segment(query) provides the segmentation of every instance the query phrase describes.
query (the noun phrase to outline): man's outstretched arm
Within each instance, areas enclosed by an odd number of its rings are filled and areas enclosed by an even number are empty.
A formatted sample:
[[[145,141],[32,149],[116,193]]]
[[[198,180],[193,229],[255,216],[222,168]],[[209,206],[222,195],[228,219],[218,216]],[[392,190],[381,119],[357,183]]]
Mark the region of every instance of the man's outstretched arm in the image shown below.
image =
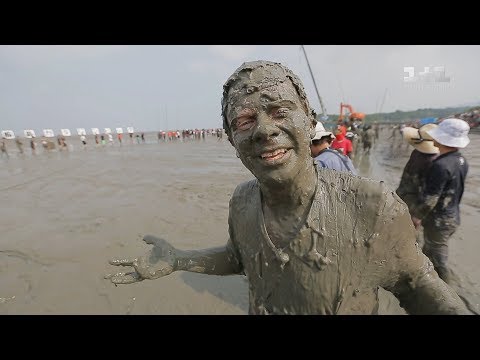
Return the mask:
[[[392,219],[390,223],[385,224],[388,228],[387,242],[393,245],[388,247],[388,261],[389,265],[385,274],[384,288],[392,292],[399,300],[402,307],[410,314],[438,315],[471,314],[455,291],[439,277],[429,259],[422,252],[415,240],[415,231],[411,222],[407,207],[400,203],[396,204],[387,204]]]
[[[142,239],[148,244],[153,245],[153,248],[145,255],[132,259],[113,259],[109,263],[115,266],[125,266],[132,267],[134,271],[126,272],[122,272],[106,275],[105,278],[116,284],[128,284],[138,282],[147,279],[151,280],[168,275],[175,271],[186,271],[216,275],[225,275],[242,274],[242,269],[241,264],[235,254],[231,241],[228,242],[226,246],[199,250],[190,250],[188,251],[176,249],[169,243],[166,240],[149,235]]]

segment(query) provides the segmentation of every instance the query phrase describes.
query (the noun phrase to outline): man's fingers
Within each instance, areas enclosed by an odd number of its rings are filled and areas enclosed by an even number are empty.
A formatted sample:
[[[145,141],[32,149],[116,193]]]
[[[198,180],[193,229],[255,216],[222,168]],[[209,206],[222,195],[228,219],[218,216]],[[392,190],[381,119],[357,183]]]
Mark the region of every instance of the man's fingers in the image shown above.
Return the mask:
[[[117,284],[129,284],[137,282],[142,280],[137,272],[131,272],[129,273],[123,273],[109,274],[104,277],[105,279],[109,279],[112,283]]]
[[[132,259],[111,259],[113,260],[109,260],[109,262],[111,265],[120,266],[134,266],[134,263],[136,259],[130,260]]]

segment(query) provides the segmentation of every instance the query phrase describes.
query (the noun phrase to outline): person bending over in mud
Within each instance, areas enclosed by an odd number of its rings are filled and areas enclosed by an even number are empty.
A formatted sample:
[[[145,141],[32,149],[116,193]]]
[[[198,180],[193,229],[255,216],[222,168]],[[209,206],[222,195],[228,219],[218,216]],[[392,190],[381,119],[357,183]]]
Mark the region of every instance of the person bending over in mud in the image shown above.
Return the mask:
[[[179,270],[216,275],[245,274],[249,283],[249,314],[376,314],[378,307],[378,288],[382,287],[392,292],[400,301],[401,306],[410,314],[465,314],[469,313],[456,293],[438,277],[431,263],[416,245],[414,228],[406,204],[381,182],[315,166],[310,151],[311,140],[315,135],[315,121],[302,84],[298,77],[281,64],[265,61],[255,61],[242,64],[226,82],[223,89],[222,110],[224,130],[242,162],[256,179],[238,185],[229,203],[229,239],[225,246],[201,250],[188,251],[177,249],[165,240],[148,235],[143,238],[145,242],[154,246],[147,254],[133,259],[117,259],[109,261],[112,265],[133,267],[133,271],[106,275],[114,284],[128,284],[162,277]]]

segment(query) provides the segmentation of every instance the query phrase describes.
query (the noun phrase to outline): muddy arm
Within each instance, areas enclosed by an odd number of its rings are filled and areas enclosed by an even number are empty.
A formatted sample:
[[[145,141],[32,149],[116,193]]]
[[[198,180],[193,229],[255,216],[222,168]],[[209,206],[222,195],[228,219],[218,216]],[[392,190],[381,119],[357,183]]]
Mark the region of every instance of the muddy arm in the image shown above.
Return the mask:
[[[439,278],[432,265],[425,255],[421,254],[419,258],[425,258],[419,261],[425,261],[425,266],[408,274],[404,272],[395,284],[388,289],[399,299],[401,305],[409,314],[416,315],[466,315],[471,314],[455,291]]]
[[[215,275],[227,275],[240,274],[241,270],[238,261],[233,257],[231,252],[228,251],[228,245],[209,249],[186,251],[176,250],[176,260],[174,264],[174,271],[182,270],[185,271]]]
[[[148,235],[143,240],[148,244],[154,245],[153,247],[146,255],[131,259],[113,259],[109,263],[115,266],[125,266],[132,267],[134,271],[106,275],[105,278],[116,284],[128,284],[138,282],[147,279],[151,280],[171,274],[174,271],[186,271],[216,275],[225,275],[240,274],[242,270],[240,265],[231,249],[230,241],[227,246],[198,250],[183,251],[175,248],[169,243],[163,239]]]
[[[384,257],[388,259],[385,274],[383,287],[393,293],[399,300],[402,307],[410,314],[438,315],[461,314],[471,314],[455,291],[440,279],[429,259],[424,255],[415,240],[415,231],[406,207],[399,205],[394,205],[391,209],[396,208],[397,215],[388,226],[387,244],[392,244],[385,247],[388,251]]]

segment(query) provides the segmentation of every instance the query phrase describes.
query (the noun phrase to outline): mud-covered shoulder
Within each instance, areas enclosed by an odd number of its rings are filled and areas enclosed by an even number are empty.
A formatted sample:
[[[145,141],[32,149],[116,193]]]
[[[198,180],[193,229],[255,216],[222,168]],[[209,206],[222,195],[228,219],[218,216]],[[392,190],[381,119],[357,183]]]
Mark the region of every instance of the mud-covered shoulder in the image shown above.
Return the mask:
[[[392,187],[384,182],[329,169],[320,169],[319,173],[319,188],[315,199],[321,209],[324,205],[326,209],[323,216],[328,216],[333,213],[338,225],[337,231],[343,232],[354,242],[364,243],[367,247],[377,242],[391,242],[395,238],[389,235],[393,230],[388,227],[395,223],[395,232],[399,227],[413,228],[407,206],[396,194]]]
[[[252,179],[252,180],[244,182],[238,185],[235,189],[230,200],[230,208],[234,207],[243,207],[247,203],[251,202],[251,201],[258,190],[258,179]]]
[[[406,209],[406,205],[398,196],[395,192],[393,187],[382,181],[376,180],[345,172],[341,172],[329,169],[318,169],[319,182],[323,183],[323,187],[329,189],[337,194],[344,193],[346,197],[353,197],[357,200],[355,202],[358,208],[371,213],[379,214],[397,207]]]

